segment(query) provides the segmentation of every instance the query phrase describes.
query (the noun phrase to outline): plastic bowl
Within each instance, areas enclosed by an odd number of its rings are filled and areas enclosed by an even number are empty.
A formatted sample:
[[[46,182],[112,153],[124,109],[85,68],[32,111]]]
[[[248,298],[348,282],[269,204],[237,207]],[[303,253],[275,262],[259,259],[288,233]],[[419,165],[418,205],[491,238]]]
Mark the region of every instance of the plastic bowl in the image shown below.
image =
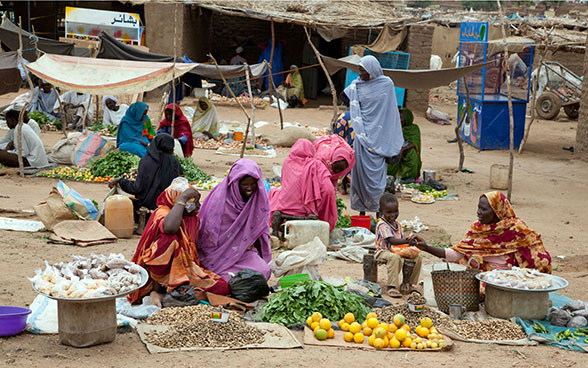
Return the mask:
[[[310,278],[308,274],[304,273],[305,274],[296,274],[284,276],[279,280],[281,288],[286,288],[291,287],[294,283],[304,281],[310,280]]]
[[[414,304],[407,301],[409,311],[418,313],[423,312],[425,304]]]
[[[0,336],[11,336],[19,334],[25,329],[28,315],[31,313],[31,310],[27,308],[10,306],[0,306]]]

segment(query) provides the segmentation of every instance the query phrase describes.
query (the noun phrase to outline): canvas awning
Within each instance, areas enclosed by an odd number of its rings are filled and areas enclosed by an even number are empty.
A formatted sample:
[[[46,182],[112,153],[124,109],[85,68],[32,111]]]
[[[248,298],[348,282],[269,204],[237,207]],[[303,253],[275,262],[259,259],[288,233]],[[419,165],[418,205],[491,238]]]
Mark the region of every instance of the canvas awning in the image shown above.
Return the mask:
[[[94,95],[122,95],[135,94],[152,90],[171,81],[174,75],[174,63],[149,62],[86,58],[69,56],[45,54],[36,61],[27,65],[26,68],[35,75],[63,89]],[[190,64],[176,63],[175,68],[175,75],[176,79],[194,68],[199,64]]]
[[[394,82],[394,85],[399,88],[425,90],[447,85],[452,82],[481,69],[485,66],[493,62],[488,62],[465,67],[441,69],[439,70],[411,70],[383,69],[384,74],[391,78]],[[346,68],[358,72],[360,57],[357,55],[352,55],[340,59],[336,59],[325,56],[321,56],[329,73],[333,74],[342,69]]]
[[[125,44],[115,39],[109,35],[103,32],[100,36],[101,43],[97,58],[138,61],[153,62],[173,62],[173,56],[146,52]],[[206,64],[193,63],[194,67],[189,73],[198,75],[205,78],[222,79],[215,65]],[[246,65],[221,65],[219,67],[225,78],[232,78],[245,76]],[[262,63],[258,64],[249,65],[251,72],[251,77],[257,77],[263,75],[267,69],[267,65]],[[183,62],[182,58],[177,58],[177,61]]]
[[[22,79],[18,67],[18,57],[17,52],[12,51],[10,52],[0,52],[0,95],[3,94],[13,92],[18,92],[20,86],[22,82]]]

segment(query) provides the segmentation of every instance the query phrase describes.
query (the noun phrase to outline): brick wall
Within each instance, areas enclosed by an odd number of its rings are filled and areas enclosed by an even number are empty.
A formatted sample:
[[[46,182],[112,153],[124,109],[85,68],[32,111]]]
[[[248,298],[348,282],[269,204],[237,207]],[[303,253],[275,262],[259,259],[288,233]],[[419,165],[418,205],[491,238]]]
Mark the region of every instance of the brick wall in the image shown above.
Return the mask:
[[[428,69],[430,64],[430,59],[434,27],[421,25],[414,25],[409,28],[406,44],[406,52],[410,53],[410,69]],[[407,89],[405,101],[405,106],[414,112],[423,115],[428,107],[429,97],[429,90],[421,90]]]

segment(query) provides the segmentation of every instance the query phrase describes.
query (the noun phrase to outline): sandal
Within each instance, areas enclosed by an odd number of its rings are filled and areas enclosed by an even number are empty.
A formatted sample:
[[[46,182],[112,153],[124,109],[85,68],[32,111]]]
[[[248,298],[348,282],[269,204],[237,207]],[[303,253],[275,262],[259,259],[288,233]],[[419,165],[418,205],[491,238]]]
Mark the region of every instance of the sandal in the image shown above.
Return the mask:
[[[402,294],[395,288],[389,288],[386,293],[387,293],[387,295],[393,298],[401,298],[402,296]]]

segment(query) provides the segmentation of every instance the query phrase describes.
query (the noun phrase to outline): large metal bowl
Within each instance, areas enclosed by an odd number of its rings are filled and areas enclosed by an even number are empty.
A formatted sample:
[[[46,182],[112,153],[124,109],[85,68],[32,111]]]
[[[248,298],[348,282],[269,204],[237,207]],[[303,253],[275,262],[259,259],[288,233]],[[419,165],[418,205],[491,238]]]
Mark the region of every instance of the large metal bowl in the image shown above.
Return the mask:
[[[47,297],[51,299],[58,300],[76,302],[80,303],[83,302],[89,302],[104,301],[110,299],[120,298],[125,296],[142,287],[148,282],[149,276],[147,271],[143,268],[139,266],[140,267],[141,281],[139,286],[133,289],[126,292],[114,295],[106,295],[98,297],[90,298],[67,298],[52,296],[46,294],[36,289],[34,282],[32,286],[34,290],[38,293]]]
[[[510,291],[531,292],[550,292],[559,290],[565,288],[569,285],[569,282],[565,279],[561,277],[543,273],[540,273],[541,276],[549,277],[552,281],[552,285],[550,288],[542,289],[529,289],[517,288],[509,287],[484,280],[484,277],[487,272],[482,272],[475,275],[478,280],[499,289]]]

